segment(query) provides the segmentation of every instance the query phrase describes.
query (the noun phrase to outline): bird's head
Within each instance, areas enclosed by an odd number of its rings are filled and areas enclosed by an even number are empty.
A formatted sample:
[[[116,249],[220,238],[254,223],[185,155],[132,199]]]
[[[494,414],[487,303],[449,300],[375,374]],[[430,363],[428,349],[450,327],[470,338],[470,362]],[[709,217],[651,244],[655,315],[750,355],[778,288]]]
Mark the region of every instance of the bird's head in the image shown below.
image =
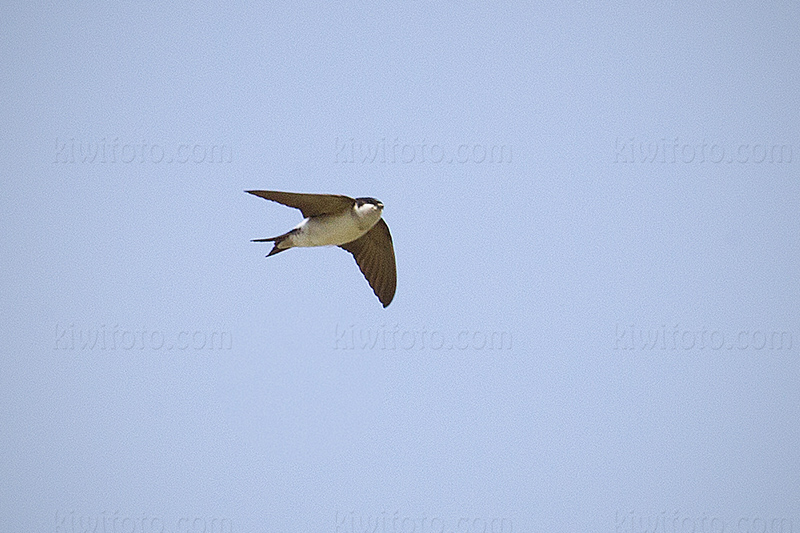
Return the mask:
[[[364,214],[377,211],[378,213],[382,212],[384,206],[382,202],[374,198],[370,197],[362,197],[356,199],[356,209]]]
[[[356,206],[361,207],[367,205],[373,206],[379,209],[383,209],[384,205],[381,201],[371,197],[361,197],[356,199]]]
[[[384,207],[383,203],[376,199],[371,197],[364,197],[360,198],[357,198],[355,208],[357,215],[363,220],[367,222],[370,227],[380,219]]]

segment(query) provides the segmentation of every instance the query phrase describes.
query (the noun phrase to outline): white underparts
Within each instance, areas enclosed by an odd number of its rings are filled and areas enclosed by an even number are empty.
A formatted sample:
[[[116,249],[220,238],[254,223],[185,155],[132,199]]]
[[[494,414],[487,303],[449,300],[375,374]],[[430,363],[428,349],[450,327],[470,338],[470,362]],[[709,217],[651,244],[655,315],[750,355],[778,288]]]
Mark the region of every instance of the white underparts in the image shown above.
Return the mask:
[[[304,219],[295,229],[299,231],[294,232],[281,244],[280,248],[299,247],[308,247],[345,244],[359,238],[372,228],[382,215],[378,208],[366,209],[362,208],[349,210],[340,214],[316,216]]]

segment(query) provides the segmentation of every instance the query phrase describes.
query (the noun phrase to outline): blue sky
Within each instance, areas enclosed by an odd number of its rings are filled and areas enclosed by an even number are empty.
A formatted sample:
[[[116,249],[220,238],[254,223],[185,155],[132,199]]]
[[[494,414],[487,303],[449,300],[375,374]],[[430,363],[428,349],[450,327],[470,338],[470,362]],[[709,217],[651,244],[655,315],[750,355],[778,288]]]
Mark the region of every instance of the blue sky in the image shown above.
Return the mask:
[[[21,532],[548,531],[777,531],[800,530],[800,284],[798,277],[800,166],[800,8],[795,1],[761,3],[537,4],[426,3],[368,4],[174,3],[159,7],[127,3],[4,4],[0,18],[4,139],[0,160],[3,275],[0,309],[0,530]],[[339,249],[302,249],[265,259],[271,245],[249,241],[282,233],[300,221],[299,212],[243,193],[250,188],[372,196],[383,200],[397,255],[398,289],[392,305],[383,310],[350,255]]]

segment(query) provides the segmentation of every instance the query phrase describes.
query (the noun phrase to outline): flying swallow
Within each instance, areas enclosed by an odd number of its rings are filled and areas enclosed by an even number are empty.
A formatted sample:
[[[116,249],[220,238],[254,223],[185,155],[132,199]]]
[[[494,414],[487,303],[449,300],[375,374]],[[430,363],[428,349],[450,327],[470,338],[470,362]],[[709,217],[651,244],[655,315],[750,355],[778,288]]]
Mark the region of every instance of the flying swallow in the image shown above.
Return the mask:
[[[289,231],[276,237],[252,240],[252,242],[273,242],[274,246],[267,256],[271,256],[294,247],[308,247],[334,245],[342,248],[352,254],[360,269],[384,308],[392,302],[396,288],[396,267],[392,239],[387,225],[381,217],[384,206],[379,200],[370,197],[352,198],[343,195],[311,194],[258,190],[249,190],[248,193],[300,210],[305,220]]]

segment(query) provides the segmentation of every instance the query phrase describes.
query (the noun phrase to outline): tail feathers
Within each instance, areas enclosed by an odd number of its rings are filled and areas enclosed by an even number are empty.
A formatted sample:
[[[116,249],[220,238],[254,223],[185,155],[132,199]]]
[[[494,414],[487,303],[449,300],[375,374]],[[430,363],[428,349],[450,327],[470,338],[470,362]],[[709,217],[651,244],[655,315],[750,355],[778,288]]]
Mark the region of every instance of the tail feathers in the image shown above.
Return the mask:
[[[277,243],[276,242],[272,249],[266,257],[269,257],[278,253],[288,250],[288,248],[279,248]]]
[[[254,239],[250,242],[273,242],[275,243],[272,249],[267,256],[268,257],[289,249],[289,247],[280,247],[280,244],[288,238],[294,231],[294,229],[284,234],[274,237],[270,238]]]

